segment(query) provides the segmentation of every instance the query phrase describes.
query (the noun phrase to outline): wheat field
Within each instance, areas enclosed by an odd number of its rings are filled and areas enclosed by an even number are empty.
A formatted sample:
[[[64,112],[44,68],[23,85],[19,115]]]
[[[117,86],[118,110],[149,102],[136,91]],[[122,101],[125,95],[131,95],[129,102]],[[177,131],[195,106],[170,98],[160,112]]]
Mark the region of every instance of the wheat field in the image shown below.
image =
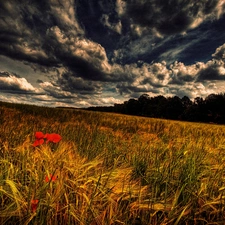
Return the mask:
[[[131,116],[98,112],[92,112],[75,109],[57,109],[35,106],[0,103],[0,224],[45,225],[69,224],[74,225],[115,225],[120,224],[167,225],[190,224],[225,224],[225,126],[213,124],[193,123]],[[46,141],[34,147],[36,132],[60,134],[61,140],[56,142]]]

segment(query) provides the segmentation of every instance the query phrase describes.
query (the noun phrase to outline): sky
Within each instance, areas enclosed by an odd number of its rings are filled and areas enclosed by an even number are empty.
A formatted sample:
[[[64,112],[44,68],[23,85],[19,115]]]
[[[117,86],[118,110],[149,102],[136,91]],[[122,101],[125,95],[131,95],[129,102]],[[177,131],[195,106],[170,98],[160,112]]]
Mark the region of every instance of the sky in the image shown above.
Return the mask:
[[[187,96],[191,99],[198,97],[204,98],[212,93],[225,93],[225,0],[85,0],[0,0],[0,101],[30,104],[54,107],[62,106],[75,107],[108,106],[147,94],[151,97],[162,95],[166,97],[173,96]]]

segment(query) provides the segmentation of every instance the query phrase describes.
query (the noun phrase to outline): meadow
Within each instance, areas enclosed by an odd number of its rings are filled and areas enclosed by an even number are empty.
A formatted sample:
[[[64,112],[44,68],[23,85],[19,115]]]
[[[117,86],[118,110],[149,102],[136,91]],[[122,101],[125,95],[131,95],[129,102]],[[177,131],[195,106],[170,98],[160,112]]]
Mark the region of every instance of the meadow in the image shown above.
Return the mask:
[[[77,225],[130,225],[134,224],[151,225],[214,224],[225,224],[225,126],[213,124],[193,123],[131,116],[73,109],[62,109],[4,103],[0,103],[0,224],[43,225],[56,225],[60,224]],[[60,134],[62,140],[56,143],[46,141],[38,146],[33,146],[36,132]]]

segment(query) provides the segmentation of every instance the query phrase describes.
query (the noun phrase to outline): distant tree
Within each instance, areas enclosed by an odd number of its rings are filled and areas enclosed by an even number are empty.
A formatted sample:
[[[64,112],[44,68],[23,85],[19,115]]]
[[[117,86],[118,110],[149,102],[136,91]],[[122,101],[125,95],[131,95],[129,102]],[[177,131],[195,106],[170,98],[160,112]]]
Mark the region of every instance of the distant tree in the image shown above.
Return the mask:
[[[140,115],[145,116],[147,115],[147,112],[148,106],[150,102],[150,98],[148,94],[145,94],[141,95],[138,99],[138,100],[140,108]]]
[[[176,96],[169,98],[168,99],[166,111],[167,115],[166,118],[171,119],[180,119],[184,109],[182,102],[180,98]]]
[[[213,122],[220,123],[224,123],[225,121],[225,96],[222,94],[211,94],[205,98],[205,106],[208,116],[209,119]]]
[[[125,102],[125,107],[126,113],[127,113],[131,115],[140,115],[140,106],[138,100],[134,99],[129,99],[129,101]]]
[[[124,105],[125,104],[119,104],[115,103],[114,106],[114,112],[119,113],[125,113],[125,109],[123,108],[125,108]]]
[[[181,101],[184,108],[186,109],[192,105],[193,105],[193,103],[190,99],[189,97],[185,96],[183,97],[182,97]]]
[[[160,118],[166,118],[167,116],[167,115],[168,99],[161,95],[158,96],[157,95],[154,99],[155,109],[155,117]]]
[[[201,97],[196,97],[193,102],[186,96],[179,98],[178,96],[170,97],[165,97],[161,95],[153,97],[151,97],[147,94],[143,94],[137,99],[132,98],[122,104],[114,104],[114,106],[106,107],[93,107],[89,108],[90,110],[114,112],[127,114],[134,115],[139,115],[158,118],[175,119],[190,121],[223,123],[225,125],[225,93],[221,94],[211,94],[205,98],[205,100]]]
[[[194,104],[195,104],[199,106],[205,103],[204,102],[204,101],[202,97],[196,97],[194,100]]]
[[[183,120],[189,120],[188,110],[189,112],[192,106],[193,106],[193,102],[188,98],[190,97],[184,96],[181,100],[183,108],[183,112],[180,116],[180,119]]]
[[[148,102],[148,101],[150,98],[151,97],[147,94],[142,94],[138,99],[138,100],[140,103],[144,103]]]
[[[145,115],[149,116],[150,117],[163,118],[163,113],[162,115],[163,109],[163,108],[166,104],[166,100],[167,101],[165,97],[160,95],[159,96],[153,97],[148,99],[148,103],[145,109]]]
[[[202,97],[196,97],[194,100],[193,104],[185,110],[186,120],[191,121],[207,122],[207,114],[205,110],[205,103]]]

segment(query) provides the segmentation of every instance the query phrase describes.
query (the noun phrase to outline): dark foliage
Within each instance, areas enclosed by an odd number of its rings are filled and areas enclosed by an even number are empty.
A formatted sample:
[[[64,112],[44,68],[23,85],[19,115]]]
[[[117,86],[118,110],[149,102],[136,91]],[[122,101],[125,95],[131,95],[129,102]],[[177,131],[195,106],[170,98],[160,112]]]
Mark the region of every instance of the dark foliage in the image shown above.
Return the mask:
[[[130,99],[121,104],[115,104],[114,106],[104,107],[92,107],[88,108],[88,110],[109,112],[113,112],[132,115],[151,117],[155,118],[159,118],[188,121],[197,122],[203,122],[212,123],[225,124],[225,93],[220,94],[211,94],[204,99],[200,97],[196,97],[193,101],[186,96],[180,98],[176,96],[172,97],[165,97],[160,95],[155,97],[151,97],[147,94],[143,94],[137,99]]]

